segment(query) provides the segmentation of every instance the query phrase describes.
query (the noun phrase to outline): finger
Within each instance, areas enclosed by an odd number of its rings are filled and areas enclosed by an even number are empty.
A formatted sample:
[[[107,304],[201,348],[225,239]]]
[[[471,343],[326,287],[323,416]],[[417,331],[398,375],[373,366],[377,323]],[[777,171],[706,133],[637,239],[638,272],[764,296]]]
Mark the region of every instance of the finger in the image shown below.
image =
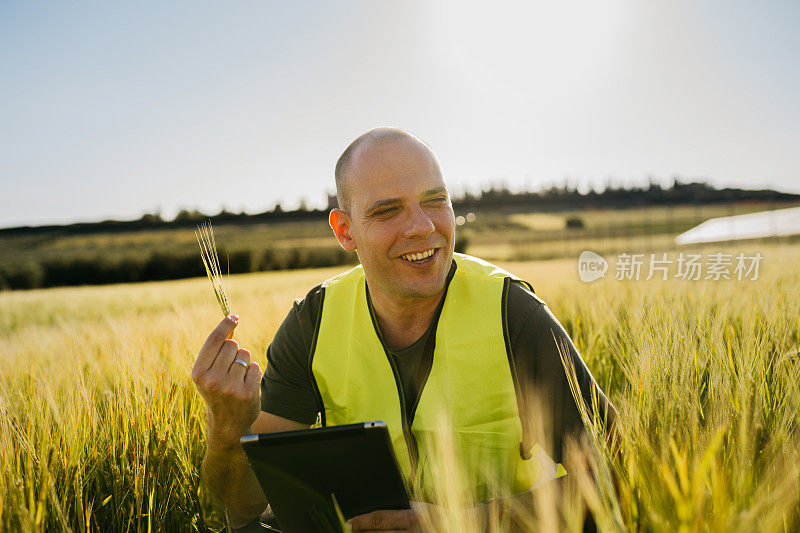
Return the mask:
[[[408,529],[416,524],[416,516],[413,510],[379,510],[354,517],[348,521],[348,525],[355,531],[368,531],[372,530],[385,531]]]
[[[195,364],[196,368],[206,371],[212,367],[221,348],[224,342],[231,337],[239,319],[238,315],[229,315],[223,319],[207,338],[200,351]]]
[[[229,339],[224,342],[212,367],[208,372],[212,374],[227,374],[232,364],[239,349],[238,343],[235,340]]]
[[[262,375],[261,367],[258,362],[252,360],[245,375],[245,382],[246,388],[251,389],[255,389],[259,387]]]
[[[245,349],[239,349],[236,353],[233,361],[228,370],[228,373],[243,380],[249,368],[251,356],[250,352]]]

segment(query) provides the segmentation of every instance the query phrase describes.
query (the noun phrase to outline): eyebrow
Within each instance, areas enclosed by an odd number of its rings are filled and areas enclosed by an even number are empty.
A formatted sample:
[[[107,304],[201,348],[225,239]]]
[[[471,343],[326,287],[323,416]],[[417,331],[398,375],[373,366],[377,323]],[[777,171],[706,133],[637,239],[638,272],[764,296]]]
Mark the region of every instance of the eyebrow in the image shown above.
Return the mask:
[[[368,215],[372,213],[380,208],[389,206],[397,204],[401,202],[401,199],[397,198],[391,198],[389,199],[385,199],[377,201],[372,204],[366,209],[365,208],[364,213]]]
[[[435,188],[427,190],[423,194],[423,196],[433,196],[439,194],[448,192],[445,186],[440,186]]]

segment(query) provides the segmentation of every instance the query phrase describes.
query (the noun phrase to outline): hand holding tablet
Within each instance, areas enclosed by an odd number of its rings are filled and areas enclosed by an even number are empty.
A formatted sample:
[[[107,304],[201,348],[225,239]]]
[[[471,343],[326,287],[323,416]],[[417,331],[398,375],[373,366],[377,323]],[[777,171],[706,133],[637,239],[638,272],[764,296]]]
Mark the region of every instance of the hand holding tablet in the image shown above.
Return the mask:
[[[242,446],[283,532],[328,531],[341,532],[341,524],[337,509],[337,504],[345,521],[375,511],[410,510],[410,504],[386,425],[380,421],[256,435],[247,435],[241,438]]]

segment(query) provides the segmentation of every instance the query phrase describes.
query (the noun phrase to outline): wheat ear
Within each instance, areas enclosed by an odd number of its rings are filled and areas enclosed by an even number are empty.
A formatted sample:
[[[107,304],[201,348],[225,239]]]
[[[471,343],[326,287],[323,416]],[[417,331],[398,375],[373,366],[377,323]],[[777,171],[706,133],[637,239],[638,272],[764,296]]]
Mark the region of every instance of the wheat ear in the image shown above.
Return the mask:
[[[195,233],[201,250],[201,257],[207,275],[212,285],[215,295],[224,315],[227,316],[231,314],[230,305],[226,293],[222,284],[222,275],[212,227],[210,221],[197,226]]]

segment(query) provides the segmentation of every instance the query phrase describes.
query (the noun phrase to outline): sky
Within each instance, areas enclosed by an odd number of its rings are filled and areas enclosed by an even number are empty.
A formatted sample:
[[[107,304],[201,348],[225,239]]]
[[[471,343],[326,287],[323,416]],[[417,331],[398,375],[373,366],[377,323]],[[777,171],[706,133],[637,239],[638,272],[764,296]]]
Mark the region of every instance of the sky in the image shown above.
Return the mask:
[[[436,153],[451,191],[476,190],[496,182],[528,190],[566,182],[583,190],[615,185],[670,184],[674,177],[705,180],[715,185],[800,191],[800,2],[704,1],[505,2],[423,1],[276,2],[268,1],[206,2],[28,2],[4,0],[0,10],[0,227],[136,218],[149,211],[170,218],[180,209],[260,212],[275,206],[323,206],[334,189],[333,171],[337,157],[356,136],[378,125],[404,128],[426,141]]]

